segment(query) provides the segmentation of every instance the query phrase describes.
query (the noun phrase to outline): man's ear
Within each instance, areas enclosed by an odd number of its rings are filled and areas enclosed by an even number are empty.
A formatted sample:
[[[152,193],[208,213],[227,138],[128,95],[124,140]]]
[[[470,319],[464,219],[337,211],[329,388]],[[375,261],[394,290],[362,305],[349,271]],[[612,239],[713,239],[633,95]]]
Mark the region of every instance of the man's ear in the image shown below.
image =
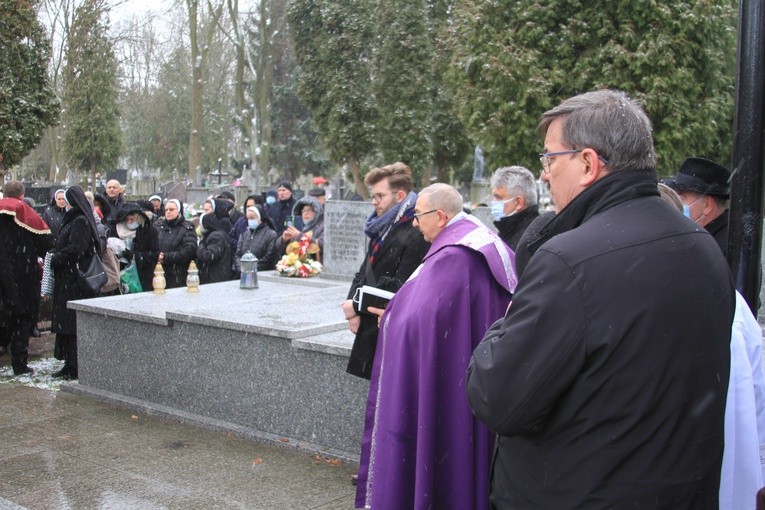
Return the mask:
[[[580,183],[583,187],[588,187],[607,174],[607,171],[603,162],[594,150],[589,148],[583,150],[579,155],[585,165],[584,168]]]

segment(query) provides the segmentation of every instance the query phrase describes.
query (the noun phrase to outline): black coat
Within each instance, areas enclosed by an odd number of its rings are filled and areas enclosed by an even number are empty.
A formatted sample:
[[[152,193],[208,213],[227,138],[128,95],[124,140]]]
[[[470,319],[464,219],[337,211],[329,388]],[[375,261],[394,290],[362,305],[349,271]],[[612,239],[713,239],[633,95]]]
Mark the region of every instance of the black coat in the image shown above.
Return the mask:
[[[95,242],[86,218],[79,209],[75,208],[69,210],[66,214],[54,248],[51,264],[55,280],[53,300],[53,317],[50,330],[55,333],[76,335],[76,311],[67,309],[67,302],[91,297],[80,290],[78,279],[78,267],[87,268],[95,249]]]
[[[540,215],[537,205],[533,205],[511,216],[508,216],[494,222],[495,227],[497,228],[499,237],[515,252],[518,244],[522,235],[531,222]]]
[[[8,313],[17,315],[34,314],[38,309],[41,274],[38,257],[44,257],[47,251],[51,246],[51,234],[36,234],[16,224],[12,216],[3,213],[0,217],[0,291],[1,300],[0,307]]]
[[[181,216],[170,222],[164,219],[157,222],[156,226],[158,233],[158,251],[164,254],[164,261],[162,265],[164,270],[167,288],[185,287],[189,263],[195,258],[198,245],[197,238],[194,227],[190,222]]]
[[[533,255],[521,277],[506,318],[497,321],[474,352],[468,372],[467,393],[475,415],[499,435],[493,467],[492,502],[498,508],[588,508],[716,509],[722,456],[724,411],[730,360],[729,346],[735,299],[729,268],[711,236],[656,196],[615,200],[606,195],[599,204],[587,209],[582,224],[549,239]]]
[[[287,227],[286,223],[288,218],[293,217],[293,209],[296,203],[296,200],[293,195],[289,200],[276,202],[267,207],[267,213],[273,222],[275,226],[277,234],[280,236]],[[294,226],[299,229],[302,225],[302,221],[298,216],[295,219],[296,224]]]
[[[727,257],[728,239],[729,211],[725,209],[724,213],[709,223],[704,227],[714,238],[724,255]]]
[[[215,283],[229,280],[231,275],[232,259],[232,252],[227,234],[222,230],[205,231],[197,250],[197,261],[199,272],[200,284]]]
[[[375,282],[368,281],[367,268],[373,244],[369,243],[367,253],[359,271],[355,276],[348,295],[348,299],[352,298],[358,288],[364,285],[370,285],[394,292],[398,290],[421,263],[430,246],[424,239],[419,230],[409,221],[391,229],[376,257],[372,269]],[[361,314],[361,322],[354,341],[346,372],[370,380],[377,341],[378,331],[377,316]]]
[[[116,213],[115,222],[110,226],[109,237],[119,237],[116,224],[124,221],[129,214],[135,213],[141,216],[143,220],[136,231],[132,249],[123,253],[123,257],[129,260],[134,257],[143,291],[151,291],[154,272],[158,260],[159,246],[157,229],[153,225],[137,204],[127,203]]]
[[[64,208],[60,208],[56,206],[54,197],[53,203],[49,205],[43,213],[42,218],[46,223],[50,229],[54,239],[57,237],[66,211]]]
[[[262,223],[253,231],[248,228],[240,235],[237,245],[237,249],[234,258],[234,267],[237,272],[241,271],[240,259],[247,251],[251,251],[258,260],[257,271],[273,270],[280,254],[280,244],[279,239],[275,231],[271,229],[268,225]]]

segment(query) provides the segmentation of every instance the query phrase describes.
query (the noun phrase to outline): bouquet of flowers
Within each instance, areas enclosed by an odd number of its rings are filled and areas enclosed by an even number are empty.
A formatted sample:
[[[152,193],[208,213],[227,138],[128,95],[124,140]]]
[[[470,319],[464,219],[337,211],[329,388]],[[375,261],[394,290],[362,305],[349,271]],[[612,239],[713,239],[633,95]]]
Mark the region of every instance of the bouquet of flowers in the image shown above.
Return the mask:
[[[289,244],[286,249],[286,253],[276,265],[276,269],[280,275],[291,277],[310,277],[319,274],[323,269],[322,264],[310,257],[320,252],[318,244],[312,241],[312,232],[309,231],[303,234],[298,241],[294,241]]]

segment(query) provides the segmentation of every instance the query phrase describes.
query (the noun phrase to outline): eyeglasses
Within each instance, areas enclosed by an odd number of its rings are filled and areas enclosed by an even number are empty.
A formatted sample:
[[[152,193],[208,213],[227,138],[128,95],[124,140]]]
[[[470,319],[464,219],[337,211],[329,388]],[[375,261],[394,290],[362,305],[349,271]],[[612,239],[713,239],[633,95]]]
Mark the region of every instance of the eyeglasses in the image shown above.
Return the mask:
[[[381,193],[378,193],[371,195],[370,199],[372,203],[382,201],[384,198],[390,195],[390,193],[386,194]]]
[[[415,219],[419,221],[420,217],[424,215],[430,214],[438,211],[438,209],[434,209],[429,211],[420,213],[416,213],[413,215]]]
[[[540,153],[538,154],[544,173],[549,173],[550,169],[550,158],[561,155],[578,153],[583,151],[583,148],[578,150],[571,150],[555,152],[547,153]]]

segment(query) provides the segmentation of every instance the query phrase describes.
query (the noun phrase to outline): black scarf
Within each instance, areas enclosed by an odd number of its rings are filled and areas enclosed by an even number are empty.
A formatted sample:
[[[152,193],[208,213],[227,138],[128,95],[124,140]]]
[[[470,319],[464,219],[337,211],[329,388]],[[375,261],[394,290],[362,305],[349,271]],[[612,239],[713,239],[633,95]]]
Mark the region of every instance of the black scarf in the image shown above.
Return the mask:
[[[576,196],[568,205],[548,222],[538,233],[537,237],[529,242],[528,249],[531,256],[543,244],[554,236],[571,230],[578,227],[594,215],[604,211],[614,206],[633,199],[651,196],[659,196],[657,185],[657,176],[654,169],[642,169],[640,170],[625,170],[614,172],[599,180]]]

